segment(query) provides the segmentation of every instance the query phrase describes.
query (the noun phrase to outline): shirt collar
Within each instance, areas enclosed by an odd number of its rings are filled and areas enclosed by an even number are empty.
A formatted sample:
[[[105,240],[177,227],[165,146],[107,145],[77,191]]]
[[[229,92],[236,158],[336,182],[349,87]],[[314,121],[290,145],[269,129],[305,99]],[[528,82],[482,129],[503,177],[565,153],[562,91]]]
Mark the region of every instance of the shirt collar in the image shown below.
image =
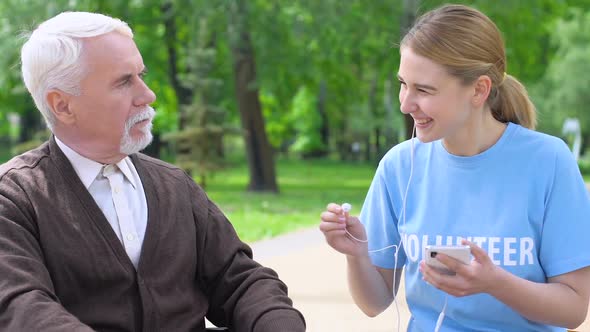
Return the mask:
[[[132,172],[130,168],[133,166],[132,163],[131,159],[129,157],[125,157],[125,158],[118,162],[117,165],[126,178],[131,184],[134,188],[135,189],[137,188],[133,177]]]
[[[55,137],[56,143],[71,163],[78,176],[86,188],[88,189],[102,169],[104,165],[102,164],[87,158],[81,155],[69,147],[57,137]],[[133,178],[130,168],[129,163],[132,163],[129,157],[126,157],[116,164],[124,175],[127,180],[131,183],[134,188],[136,188],[136,184]]]

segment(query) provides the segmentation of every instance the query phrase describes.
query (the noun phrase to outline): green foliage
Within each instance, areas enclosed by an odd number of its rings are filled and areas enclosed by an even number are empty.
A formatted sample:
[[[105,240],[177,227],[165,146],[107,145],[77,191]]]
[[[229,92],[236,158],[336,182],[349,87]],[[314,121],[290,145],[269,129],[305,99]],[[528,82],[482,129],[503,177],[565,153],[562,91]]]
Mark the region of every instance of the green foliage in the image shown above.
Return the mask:
[[[50,131],[46,129],[35,132],[31,139],[21,142],[13,146],[11,150],[12,154],[15,155],[21,154],[29,150],[33,149],[37,147],[47,140],[51,136]]]
[[[556,48],[555,56],[548,68],[543,79],[536,90],[537,97],[543,103],[542,116],[546,120],[545,128],[559,134],[560,127],[566,117],[575,117],[580,120],[582,132],[587,132],[590,127],[590,116],[586,110],[590,102],[590,95],[587,90],[590,85],[590,69],[590,9],[585,12],[577,8],[572,8],[566,18],[558,20],[551,38],[552,45]],[[584,135],[588,138],[588,133]]]
[[[322,124],[322,120],[317,110],[317,101],[316,96],[309,91],[306,87],[301,87],[293,99],[291,114],[291,121],[296,131],[296,137],[291,150],[306,156],[311,156],[323,152],[326,148],[321,140],[319,129]]]
[[[581,174],[585,177],[583,178],[590,177],[590,158],[586,157],[587,158],[582,158],[578,160],[578,165],[580,169]]]
[[[265,90],[260,90],[260,100],[263,113],[266,123],[266,129],[269,141],[275,150],[283,150],[290,137],[295,133],[291,122],[286,118],[290,115],[281,110],[278,99],[271,93]]]
[[[400,39],[400,23],[406,1],[371,0],[255,0],[249,2],[250,12],[249,28],[256,57],[259,90],[269,138],[274,148],[283,150],[296,139],[296,151],[334,150],[353,141],[374,142],[378,139],[388,145],[396,143],[403,130],[403,121],[397,101],[398,88],[395,77],[399,61],[399,53],[395,45]],[[19,51],[22,40],[19,35],[47,18],[65,10],[85,10],[102,12],[126,20],[135,32],[135,38],[149,72],[145,80],[158,96],[155,106],[157,113],[154,130],[157,134],[178,131],[181,117],[177,92],[172,86],[172,77],[178,73],[188,73],[191,61],[191,42],[198,30],[198,18],[208,17],[210,34],[215,36],[215,67],[211,69],[211,76],[219,79],[220,83],[212,93],[215,105],[225,110],[223,124],[235,126],[239,121],[234,92],[234,76],[228,33],[227,0],[144,0],[124,1],[102,0],[2,0],[0,4],[0,67],[0,104],[0,136],[6,136],[9,130],[6,120],[6,113],[15,112],[26,118],[40,117],[20,80]],[[569,11],[570,7],[582,8],[587,12],[590,5],[589,0],[533,0],[521,1],[457,0],[481,9],[494,20],[504,35],[508,59],[508,71],[528,86],[540,111],[540,129],[559,135],[561,121],[567,116],[588,117],[579,106],[587,105],[587,95],[582,92],[587,85],[588,60],[587,14],[583,10]],[[320,146],[317,104],[311,103],[312,97],[318,100],[322,85],[326,86],[325,107],[329,137],[328,146]],[[306,89],[308,108],[295,121],[293,105],[302,89]],[[418,7],[421,13],[447,2],[442,0],[421,0]],[[173,33],[165,23],[171,17],[177,30]],[[176,58],[172,60],[170,50],[176,50]],[[590,125],[584,119],[582,131]],[[162,10],[167,5],[171,5],[172,11]]]
[[[23,37],[40,18],[46,12],[51,11],[51,8],[43,8],[46,6],[40,1],[30,1],[4,0],[0,2],[0,40],[3,40],[0,44],[0,69],[0,104],[3,106],[0,109],[0,136],[8,136],[13,129],[7,120],[8,114],[12,113],[24,116],[28,113],[40,119],[40,115],[36,109],[31,98],[29,96],[21,79],[20,64],[20,49],[23,42]],[[25,137],[29,139],[33,137]]]
[[[358,214],[374,173],[374,167],[366,164],[349,164],[338,162],[314,159],[305,161],[289,160],[278,160],[277,165],[277,180],[281,189],[281,195],[245,193],[242,189],[248,181],[248,172],[245,165],[221,170],[211,179],[207,192],[210,197],[228,217],[236,229],[240,238],[248,242],[255,241],[318,224],[320,214],[329,202],[348,202],[352,204],[354,214]]]
[[[216,51],[210,46],[214,41],[209,33],[206,19],[202,18],[199,23],[199,36],[193,40],[193,47],[188,54],[187,73],[179,75],[183,86],[193,91],[193,102],[188,105],[182,105],[182,114],[185,126],[178,131],[166,134],[162,139],[177,144],[177,156],[176,163],[190,174],[198,174],[201,186],[205,187],[208,178],[222,167],[223,161],[223,147],[222,142],[223,138],[230,130],[223,125],[224,111],[212,103],[212,93],[220,84],[218,79],[211,77],[212,68],[214,68]]]

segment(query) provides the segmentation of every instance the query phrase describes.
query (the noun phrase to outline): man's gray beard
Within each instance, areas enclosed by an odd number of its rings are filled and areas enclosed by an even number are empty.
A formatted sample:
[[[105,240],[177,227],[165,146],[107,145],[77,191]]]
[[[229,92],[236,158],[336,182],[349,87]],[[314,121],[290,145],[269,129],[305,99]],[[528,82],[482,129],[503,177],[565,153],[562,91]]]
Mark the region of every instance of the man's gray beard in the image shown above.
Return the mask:
[[[151,119],[155,116],[155,112],[153,108],[148,106],[146,109],[138,113],[131,118],[126,122],[123,136],[121,140],[120,152],[126,155],[130,155],[138,152],[142,150],[150,144],[153,138],[153,136],[151,132],[152,126],[151,122],[140,129],[143,134],[139,139],[134,139],[130,134],[131,129],[133,125],[139,122],[147,119]]]

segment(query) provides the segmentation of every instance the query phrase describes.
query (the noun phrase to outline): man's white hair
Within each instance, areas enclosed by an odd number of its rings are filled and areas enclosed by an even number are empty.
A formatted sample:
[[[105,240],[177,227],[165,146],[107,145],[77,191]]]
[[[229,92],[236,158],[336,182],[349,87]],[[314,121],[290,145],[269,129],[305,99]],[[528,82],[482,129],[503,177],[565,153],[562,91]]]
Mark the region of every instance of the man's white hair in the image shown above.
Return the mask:
[[[115,18],[96,13],[82,12],[64,12],[39,25],[32,33],[27,41],[23,46],[21,52],[22,75],[25,84],[39,110],[43,115],[49,129],[53,130],[56,120],[47,101],[47,95],[50,89],[57,89],[70,94],[80,95],[80,84],[86,72],[83,64],[80,60],[83,46],[83,38],[96,37],[115,31],[133,38],[133,33],[127,23]]]

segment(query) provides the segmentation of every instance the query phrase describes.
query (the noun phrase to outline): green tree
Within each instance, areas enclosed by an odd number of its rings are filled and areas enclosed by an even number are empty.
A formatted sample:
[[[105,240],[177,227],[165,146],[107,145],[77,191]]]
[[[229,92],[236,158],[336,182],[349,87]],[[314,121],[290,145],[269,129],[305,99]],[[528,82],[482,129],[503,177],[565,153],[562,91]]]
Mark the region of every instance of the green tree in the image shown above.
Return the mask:
[[[578,8],[572,8],[566,17],[558,21],[551,36],[552,45],[556,48],[556,52],[542,80],[535,90],[537,96],[542,102],[541,116],[544,120],[541,128],[559,135],[564,120],[568,117],[577,117],[581,124],[583,141],[587,145],[590,140],[590,116],[586,110],[590,102],[590,95],[587,90],[590,85],[590,69],[590,10],[584,11]]]
[[[188,72],[190,60],[190,41],[198,29],[194,23],[203,15],[207,15],[211,34],[215,36],[216,66],[210,74],[223,82],[216,90],[212,102],[226,110],[224,122],[236,125],[241,122],[243,99],[238,98],[240,91],[257,91],[262,115],[259,122],[264,122],[266,127],[255,131],[266,134],[269,144],[282,151],[295,148],[294,143],[301,133],[300,123],[292,121],[293,106],[301,89],[306,90],[310,100],[315,100],[315,105],[310,104],[302,122],[313,122],[314,126],[305,128],[306,136],[312,135],[322,143],[316,146],[346,159],[351,142],[361,142],[366,159],[377,159],[406,132],[397,99],[399,85],[395,77],[399,61],[398,43],[402,34],[403,17],[415,16],[442,4],[442,0],[367,1],[363,0],[249,0],[247,29],[250,46],[249,57],[256,66],[256,77],[243,81],[236,75],[234,55],[249,49],[236,44],[236,34],[228,34],[228,24],[240,27],[239,12],[228,10],[236,0],[140,0],[123,2],[111,0],[5,0],[0,3],[0,35],[2,39],[0,64],[8,70],[0,71],[0,120],[0,136],[7,131],[6,119],[9,112],[19,113],[23,123],[23,137],[31,137],[42,125],[39,115],[21,84],[18,64],[19,32],[32,29],[39,22],[64,10],[83,10],[98,11],[127,20],[136,33],[136,40],[149,70],[146,81],[158,96],[155,106],[157,113],[155,124],[156,142],[150,147],[152,155],[167,147],[156,144],[159,133],[172,132],[183,128],[183,109],[177,106],[192,103],[194,91],[180,85],[179,75]],[[519,1],[457,0],[481,9],[495,21],[505,37],[508,57],[508,71],[529,86],[541,80],[554,59],[558,47],[550,39],[556,20],[567,15],[568,6],[589,7],[589,0],[537,0]],[[544,93],[534,94],[537,105],[544,112],[546,108]],[[542,111],[540,119],[542,129],[549,119]],[[247,135],[244,140],[246,147],[254,146]]]
[[[326,147],[322,141],[320,128],[322,125],[322,120],[316,108],[317,104],[316,95],[310,92],[306,87],[301,87],[293,99],[292,110],[292,122],[297,133],[292,149],[304,157],[315,157],[324,155]]]
[[[215,66],[216,52],[213,46],[215,41],[209,33],[206,18],[202,17],[200,21],[197,38],[193,43],[193,48],[188,55],[187,72],[180,76],[180,81],[184,88],[192,92],[193,100],[189,105],[180,105],[186,115],[184,126],[181,130],[164,135],[165,140],[174,142],[177,147],[176,164],[191,174],[199,176],[201,186],[206,187],[207,179],[223,166],[223,153],[222,142],[223,136],[233,130],[224,126],[223,119],[225,111],[212,103],[213,93],[221,84],[219,79],[211,77],[212,70]]]
[[[233,58],[235,91],[246,145],[250,176],[248,190],[255,191],[261,191],[278,192],[273,152],[268,140],[265,128],[265,124],[260,103],[254,50],[251,40],[248,22],[248,1],[242,0],[231,0],[228,4],[228,29]]]

